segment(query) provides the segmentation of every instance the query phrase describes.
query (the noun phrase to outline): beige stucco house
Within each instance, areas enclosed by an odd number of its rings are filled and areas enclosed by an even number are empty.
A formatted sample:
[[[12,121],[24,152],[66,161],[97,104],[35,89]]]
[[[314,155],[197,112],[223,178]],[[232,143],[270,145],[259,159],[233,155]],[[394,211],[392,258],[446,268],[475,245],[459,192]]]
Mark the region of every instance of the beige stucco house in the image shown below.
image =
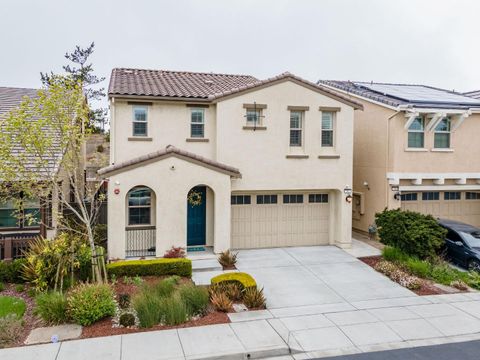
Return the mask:
[[[111,165],[98,172],[109,181],[108,232],[110,258],[161,256],[173,245],[196,250],[212,247],[216,253],[228,249],[330,244],[348,248],[351,242],[351,204],[346,199],[351,191],[354,110],[362,107],[359,103],[321,85],[317,85],[288,73],[266,80],[259,80],[251,76],[129,69],[113,69],[109,90],[111,121]]]
[[[364,111],[355,113],[353,180],[354,199],[353,204],[353,228],[364,231],[374,222],[375,213],[387,208],[399,208],[427,213],[439,217],[452,219],[480,226],[480,143],[477,138],[480,133],[480,100],[450,91],[419,85],[369,83],[342,81],[318,81],[324,86],[340,92],[363,105]]]

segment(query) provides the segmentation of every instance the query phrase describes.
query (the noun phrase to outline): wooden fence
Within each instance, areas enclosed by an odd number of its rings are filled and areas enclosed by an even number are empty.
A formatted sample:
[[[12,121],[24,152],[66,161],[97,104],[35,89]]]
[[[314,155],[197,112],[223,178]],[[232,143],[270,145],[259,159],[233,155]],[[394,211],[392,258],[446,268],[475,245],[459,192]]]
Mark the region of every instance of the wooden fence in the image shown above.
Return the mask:
[[[23,257],[23,253],[28,247],[29,243],[35,239],[41,233],[9,233],[11,234],[1,235],[0,233],[0,260],[4,260],[9,261],[19,258]]]

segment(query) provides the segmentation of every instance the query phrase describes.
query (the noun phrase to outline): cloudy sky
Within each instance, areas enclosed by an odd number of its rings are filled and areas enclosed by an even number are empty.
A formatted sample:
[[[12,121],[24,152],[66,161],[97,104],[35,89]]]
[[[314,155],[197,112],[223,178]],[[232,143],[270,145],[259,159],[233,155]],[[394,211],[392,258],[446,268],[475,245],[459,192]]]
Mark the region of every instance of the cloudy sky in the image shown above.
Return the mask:
[[[399,0],[395,1],[377,0],[205,0],[134,0],[0,0],[0,86],[40,87],[39,71],[60,70],[65,61],[62,55],[77,45],[86,46],[93,40],[96,44],[96,51],[92,59],[99,74],[108,78],[112,67],[127,67],[249,74],[265,79],[287,70],[312,81],[320,79],[357,80],[427,84],[459,91],[480,89],[480,56],[478,15],[480,11],[480,0]]]

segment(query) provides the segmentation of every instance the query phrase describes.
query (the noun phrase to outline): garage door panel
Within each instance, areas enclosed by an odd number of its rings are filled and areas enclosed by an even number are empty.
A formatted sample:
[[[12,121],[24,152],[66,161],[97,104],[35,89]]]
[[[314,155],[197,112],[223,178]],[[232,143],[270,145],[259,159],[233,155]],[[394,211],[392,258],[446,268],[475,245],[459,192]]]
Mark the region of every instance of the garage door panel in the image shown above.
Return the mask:
[[[467,200],[465,192],[461,192],[461,200],[445,200],[444,192],[440,192],[439,200],[422,200],[422,193],[419,192],[418,201],[402,201],[401,206],[402,210],[407,210],[414,211],[426,214],[430,214],[435,217],[445,218],[463,222],[476,226],[480,226],[480,200]]]
[[[252,248],[309,245],[320,245],[329,243],[329,223],[330,203],[308,203],[308,194],[304,194],[304,204],[264,204],[232,205],[232,248]]]

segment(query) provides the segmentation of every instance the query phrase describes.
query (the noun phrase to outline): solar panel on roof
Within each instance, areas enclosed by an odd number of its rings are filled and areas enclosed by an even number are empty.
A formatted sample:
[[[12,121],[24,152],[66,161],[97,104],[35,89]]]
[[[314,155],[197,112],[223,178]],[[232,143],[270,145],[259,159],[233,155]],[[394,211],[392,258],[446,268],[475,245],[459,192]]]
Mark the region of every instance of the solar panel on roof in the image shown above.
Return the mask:
[[[453,104],[480,105],[480,101],[460,94],[456,94],[446,91],[427,87],[418,85],[402,85],[388,84],[366,83],[357,82],[356,85],[361,86],[373,91],[407,101],[412,102],[443,103]]]

